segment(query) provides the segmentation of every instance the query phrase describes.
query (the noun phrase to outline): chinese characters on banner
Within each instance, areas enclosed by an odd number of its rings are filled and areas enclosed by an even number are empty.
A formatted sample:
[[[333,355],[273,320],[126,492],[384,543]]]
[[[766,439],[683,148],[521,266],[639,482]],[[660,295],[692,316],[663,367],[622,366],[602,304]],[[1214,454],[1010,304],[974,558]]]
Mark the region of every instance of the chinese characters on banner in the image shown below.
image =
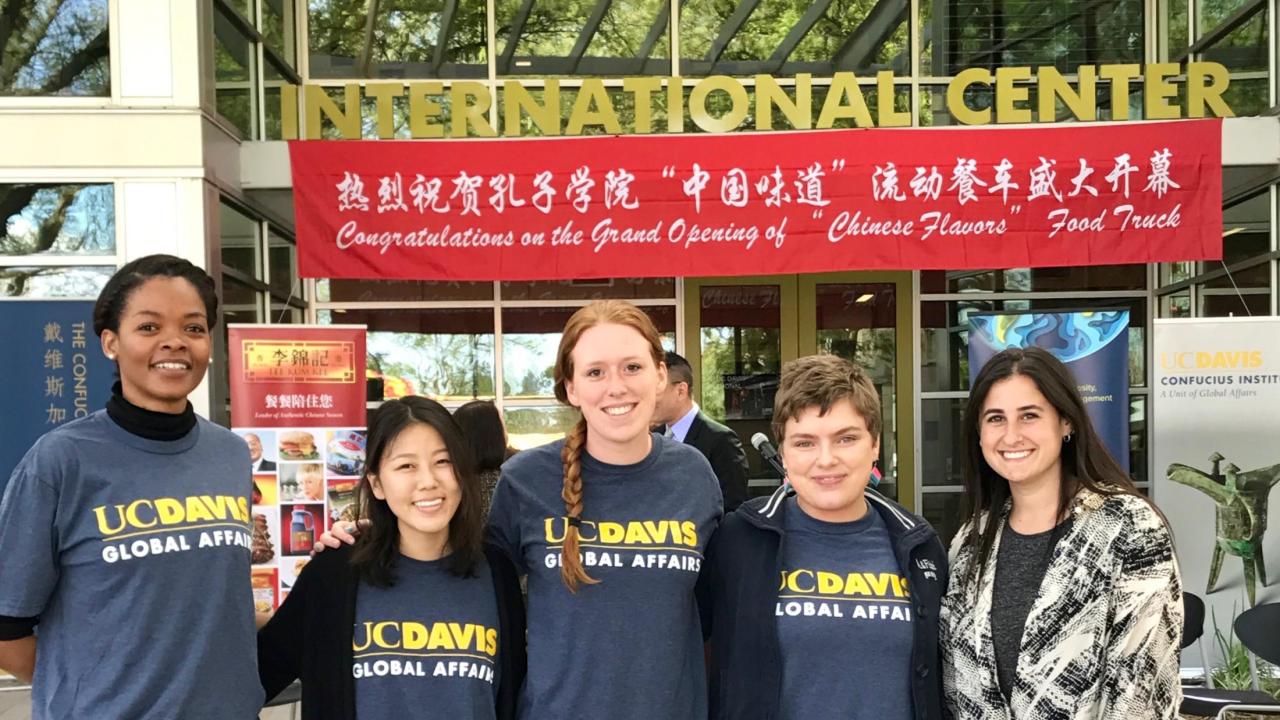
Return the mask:
[[[862,269],[977,269],[1217,259],[1221,256],[1221,121],[1197,121],[1041,128],[873,130],[680,136],[378,142],[290,142],[301,274],[310,277],[493,280],[796,273]]]
[[[0,303],[0,337],[6,338],[2,364],[6,369],[5,409],[0,414],[0,493],[24,454],[40,436],[60,425],[88,415],[104,407],[114,380],[114,364],[106,360],[92,325],[93,301],[20,301]]]
[[[253,591],[258,611],[276,609],[293,586],[317,538],[338,520],[355,520],[357,484],[365,463],[365,330],[363,326],[291,326],[229,325],[228,336],[232,429],[247,443],[253,463]]]

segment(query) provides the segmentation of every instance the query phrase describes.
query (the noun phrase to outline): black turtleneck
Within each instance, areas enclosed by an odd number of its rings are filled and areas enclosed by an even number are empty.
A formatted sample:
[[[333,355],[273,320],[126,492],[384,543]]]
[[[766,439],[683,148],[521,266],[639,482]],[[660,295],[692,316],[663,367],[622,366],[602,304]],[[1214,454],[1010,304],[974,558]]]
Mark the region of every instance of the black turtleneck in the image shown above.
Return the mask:
[[[188,401],[184,410],[176,414],[148,410],[133,404],[123,397],[121,384],[118,380],[112,387],[112,395],[106,405],[106,410],[111,419],[128,432],[149,440],[172,441],[184,438],[195,426],[197,421],[192,404]]]

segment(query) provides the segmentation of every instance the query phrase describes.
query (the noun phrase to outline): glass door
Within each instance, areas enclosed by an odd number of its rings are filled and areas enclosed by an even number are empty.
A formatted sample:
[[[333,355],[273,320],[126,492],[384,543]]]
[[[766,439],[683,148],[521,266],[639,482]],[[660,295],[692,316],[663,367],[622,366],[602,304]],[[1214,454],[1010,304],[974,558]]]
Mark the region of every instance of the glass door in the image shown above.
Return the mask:
[[[750,495],[769,494],[781,479],[751,446],[750,439],[757,431],[769,435],[774,395],[782,364],[798,356],[822,352],[839,355],[863,366],[881,394],[883,427],[879,467],[883,477],[878,490],[891,497],[905,499],[909,507],[914,494],[911,323],[911,274],[906,272],[880,272],[693,279],[686,280],[684,296],[685,355],[694,368],[694,396],[704,412],[738,432],[750,461]]]

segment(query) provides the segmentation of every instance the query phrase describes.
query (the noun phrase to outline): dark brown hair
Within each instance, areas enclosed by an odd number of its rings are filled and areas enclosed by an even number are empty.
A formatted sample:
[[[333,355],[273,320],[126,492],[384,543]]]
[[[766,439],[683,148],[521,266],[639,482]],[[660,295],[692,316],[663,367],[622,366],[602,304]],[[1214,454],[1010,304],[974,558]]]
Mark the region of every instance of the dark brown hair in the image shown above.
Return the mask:
[[[649,346],[650,354],[655,366],[662,365],[664,355],[659,334],[649,316],[633,304],[622,300],[604,300],[593,302],[575,312],[566,323],[558,348],[554,370],[555,396],[562,403],[569,404],[566,383],[572,380],[574,373],[572,353],[583,333],[590,328],[603,324],[615,324],[630,327],[641,334]],[[575,593],[581,584],[594,584],[598,582],[585,573],[579,554],[579,532],[575,524],[583,512],[582,491],[581,455],[588,431],[585,419],[581,416],[567,435],[561,453],[564,472],[562,496],[568,521],[562,548],[561,577],[566,586]]]
[[[453,414],[472,450],[478,472],[498,470],[508,455],[507,436],[501,416],[494,403],[486,400],[476,400],[464,404],[455,409]]]
[[[403,431],[415,424],[425,425],[437,431],[445,443],[461,493],[459,505],[449,523],[448,551],[450,571],[459,577],[472,575],[482,552],[483,511],[479,485],[470,448],[450,412],[437,402],[423,397],[408,396],[384,402],[371,416],[367,444],[367,461],[365,471],[359,482],[358,495],[362,517],[367,517],[372,525],[360,535],[352,552],[351,562],[361,578],[377,587],[389,587],[395,583],[395,567],[400,556],[398,519],[386,503],[373,495],[372,483],[390,446]]]
[[[972,385],[963,423],[964,482],[969,529],[962,543],[976,548],[977,557],[964,581],[975,582],[989,558],[1000,524],[997,520],[1010,496],[1009,481],[998,474],[985,460],[980,443],[980,422],[986,398],[995,384],[1017,375],[1030,378],[1062,419],[1069,423],[1072,437],[1062,445],[1061,460],[1062,480],[1060,484],[1057,518],[1062,519],[1075,495],[1083,488],[1104,495],[1131,495],[1142,497],[1127,474],[1107,450],[1092,425],[1073,376],[1061,361],[1040,347],[1006,349],[997,354],[983,366]],[[979,529],[979,520],[986,515],[986,528]]]
[[[821,415],[825,415],[840,400],[849,400],[855,410],[864,420],[871,438],[879,438],[882,430],[881,402],[873,383],[862,368],[840,357],[824,354],[803,357],[790,361],[783,366],[778,390],[775,395],[771,428],[776,442],[781,445],[785,437],[785,426],[788,420],[796,420],[807,408],[818,407]]]

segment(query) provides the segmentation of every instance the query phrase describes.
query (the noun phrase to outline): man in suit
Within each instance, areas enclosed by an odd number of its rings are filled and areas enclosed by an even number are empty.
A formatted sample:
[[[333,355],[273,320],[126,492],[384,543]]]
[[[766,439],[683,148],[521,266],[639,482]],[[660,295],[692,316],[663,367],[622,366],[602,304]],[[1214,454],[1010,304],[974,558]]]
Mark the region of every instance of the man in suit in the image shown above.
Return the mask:
[[[273,472],[277,469],[274,462],[267,460],[263,457],[263,447],[260,439],[258,435],[254,433],[247,433],[243,436],[249,449],[252,463],[253,473],[262,473]]]
[[[748,461],[738,435],[731,429],[707,417],[692,399],[692,368],[686,359],[674,352],[667,352],[665,359],[668,375],[667,389],[658,398],[655,414],[655,423],[665,427],[666,435],[694,447],[708,459],[721,485],[725,512],[731,511],[747,499]]]

